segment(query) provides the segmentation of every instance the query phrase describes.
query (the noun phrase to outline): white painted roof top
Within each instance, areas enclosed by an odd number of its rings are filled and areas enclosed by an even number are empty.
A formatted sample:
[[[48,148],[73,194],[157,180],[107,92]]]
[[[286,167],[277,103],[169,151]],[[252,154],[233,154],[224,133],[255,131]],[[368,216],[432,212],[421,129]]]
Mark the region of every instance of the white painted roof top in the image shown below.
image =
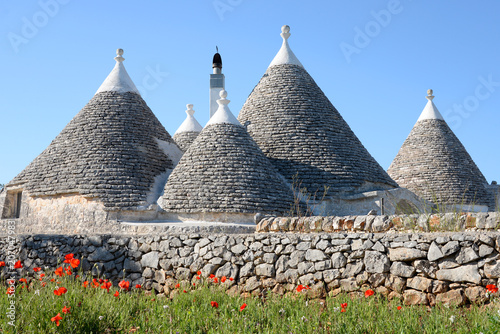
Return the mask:
[[[435,105],[432,100],[434,98],[432,89],[429,89],[427,93],[429,95],[425,97],[429,100],[428,101],[418,120],[416,121],[418,122],[422,120],[431,119],[444,120],[443,116],[442,116]]]
[[[212,124],[227,123],[241,126],[241,124],[232,113],[227,105],[230,103],[230,100],[226,99],[227,95],[227,91],[221,90],[219,94],[221,98],[216,102],[220,105],[215,113],[210,119],[206,126],[208,126]]]
[[[138,90],[128,74],[123,64],[124,58],[122,57],[123,53],[123,49],[117,49],[117,57],[113,58],[117,61],[116,62],[115,66],[111,72],[105,80],[95,94],[108,91],[113,91],[121,93],[130,92],[136,93],[140,95]]]
[[[175,133],[176,134],[186,132],[201,132],[203,128],[195,118],[194,115],[193,104],[188,104],[186,105],[187,109],[186,111],[187,115],[187,116],[183,123],[180,126]]]
[[[287,41],[291,34],[289,33],[290,29],[289,25],[285,25],[281,27],[282,32],[281,35],[283,39],[283,43],[279,51],[269,66],[269,67],[277,65],[287,64],[291,64],[296,65],[303,67],[303,66],[298,59],[294,54],[289,45]]]

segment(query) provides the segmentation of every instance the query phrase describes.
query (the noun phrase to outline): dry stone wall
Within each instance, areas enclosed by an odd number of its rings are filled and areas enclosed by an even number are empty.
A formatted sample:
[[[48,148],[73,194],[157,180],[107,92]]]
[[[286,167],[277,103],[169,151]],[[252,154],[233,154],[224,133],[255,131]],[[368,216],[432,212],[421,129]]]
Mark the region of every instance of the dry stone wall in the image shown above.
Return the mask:
[[[473,232],[401,234],[397,233],[280,233],[216,234],[204,235],[197,233],[173,235],[139,236],[107,235],[45,235],[19,236],[16,246],[20,251],[19,257],[24,264],[24,272],[31,273],[34,266],[54,269],[65,254],[72,253],[81,260],[82,269],[96,275],[103,275],[116,281],[124,277],[132,282],[168,295],[174,290],[178,280],[196,282],[197,270],[205,278],[212,274],[218,277],[234,278],[223,283],[230,292],[257,295],[272,290],[277,294],[294,293],[297,285],[302,284],[312,288],[306,292],[312,297],[321,297],[328,293],[334,295],[342,291],[356,294],[370,288],[390,298],[400,298],[407,304],[433,304],[437,302],[463,304],[469,302],[481,302],[488,298],[486,284],[497,284],[500,277],[500,232]],[[8,246],[6,237],[0,243],[0,261],[5,259]]]
[[[407,215],[378,215],[324,216],[294,217],[287,217],[263,216],[258,218],[256,232],[303,232],[305,233],[314,232],[368,232],[405,231],[414,230],[425,232],[434,231],[454,231],[475,230],[490,230],[500,228],[500,212],[481,213],[458,213]]]

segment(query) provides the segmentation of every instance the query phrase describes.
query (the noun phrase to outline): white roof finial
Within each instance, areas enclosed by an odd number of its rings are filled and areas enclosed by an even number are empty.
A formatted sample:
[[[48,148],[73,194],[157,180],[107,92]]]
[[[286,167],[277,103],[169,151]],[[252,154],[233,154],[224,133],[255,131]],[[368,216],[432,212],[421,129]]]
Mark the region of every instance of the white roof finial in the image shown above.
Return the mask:
[[[206,125],[207,126],[212,124],[225,123],[233,124],[241,126],[241,124],[232,113],[227,105],[230,103],[230,100],[226,99],[227,95],[227,91],[223,89],[220,91],[219,95],[222,99],[216,100],[219,106],[217,110]]]
[[[189,116],[193,116],[195,112],[193,109],[194,105],[192,104],[188,104],[186,105],[187,109],[186,112]]]
[[[433,94],[433,90],[432,89],[428,89],[427,92],[428,96],[426,96],[427,99],[431,101],[432,101],[433,97],[434,98]]]
[[[280,34],[283,39],[283,43],[281,48],[269,66],[269,67],[277,65],[288,64],[297,65],[303,67],[303,66],[294,54],[290,48],[287,41],[290,36],[290,28],[288,25],[284,25],[281,29],[282,33]]]
[[[183,123],[181,125],[176,131],[174,134],[176,134],[184,132],[200,132],[203,128],[194,117],[195,110],[193,110],[193,104],[188,104],[186,105],[187,111],[186,109],[187,116]]]
[[[113,58],[118,62],[123,62],[125,60],[122,56],[124,52],[124,50],[120,48],[116,50],[117,57]]]
[[[444,120],[443,116],[442,116],[435,105],[432,100],[434,98],[432,89],[429,89],[427,92],[428,95],[425,97],[429,100],[428,101],[417,122],[423,120],[429,119],[440,120]]]
[[[114,58],[116,61],[115,66],[111,72],[102,84],[95,94],[107,91],[114,91],[122,93],[129,92],[133,92],[137,94],[140,94],[138,90],[125,69],[123,62],[125,60],[122,56],[124,52],[123,49],[117,49],[116,52],[117,56]]]

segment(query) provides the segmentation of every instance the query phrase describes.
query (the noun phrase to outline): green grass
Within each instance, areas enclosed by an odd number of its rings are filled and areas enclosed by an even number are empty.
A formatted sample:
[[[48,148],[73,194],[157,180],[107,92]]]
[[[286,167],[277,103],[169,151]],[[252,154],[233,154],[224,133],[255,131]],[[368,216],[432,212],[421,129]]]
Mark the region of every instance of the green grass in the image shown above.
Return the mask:
[[[121,291],[118,298],[112,295],[119,289],[115,284],[108,292],[102,288],[81,287],[82,278],[67,277],[58,278],[59,283],[50,281],[51,276],[44,278],[45,288],[38,279],[31,280],[29,290],[18,285],[13,299],[3,292],[0,296],[1,310],[8,310],[9,300],[15,300],[15,328],[9,325],[5,312],[0,315],[0,333],[285,333],[486,333],[496,333],[500,331],[499,304],[495,299],[487,305],[458,308],[439,306],[433,308],[402,306],[399,302],[390,302],[376,295],[365,298],[351,298],[344,294],[333,298],[329,297],[324,300],[308,300],[304,294],[295,292],[283,297],[268,293],[265,298],[252,298],[230,297],[217,285],[181,286],[174,298],[170,299],[133,288],[128,292]],[[61,296],[54,295],[53,291],[57,286],[65,286],[69,291]],[[62,319],[58,328],[50,319],[61,312]],[[71,307],[71,314],[62,314],[63,306]],[[346,312],[340,312],[341,303],[347,303]],[[211,301],[218,302],[219,308],[211,307]],[[239,310],[245,302],[247,308]]]

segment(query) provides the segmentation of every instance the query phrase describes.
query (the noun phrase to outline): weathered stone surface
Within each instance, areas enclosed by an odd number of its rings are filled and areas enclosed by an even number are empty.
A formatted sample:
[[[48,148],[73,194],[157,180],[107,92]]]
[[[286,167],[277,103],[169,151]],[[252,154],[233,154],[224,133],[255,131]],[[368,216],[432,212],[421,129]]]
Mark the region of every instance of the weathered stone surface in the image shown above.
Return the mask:
[[[477,284],[481,283],[481,277],[478,271],[477,265],[467,265],[452,269],[441,269],[436,272],[437,279],[455,282],[469,282]]]
[[[424,252],[420,250],[409,248],[398,248],[394,249],[389,249],[389,257],[390,261],[402,261],[402,262],[406,261],[410,261],[421,258],[425,258],[427,254]]]
[[[105,248],[103,247],[98,247],[93,253],[88,256],[88,261],[95,262],[104,262],[109,261],[114,259],[114,255]]]
[[[403,294],[403,296],[404,304],[408,306],[413,305],[426,305],[428,301],[427,302],[427,297],[426,293],[420,291],[414,290],[405,290]]]
[[[444,257],[444,256],[441,250],[438,245],[434,242],[432,242],[429,248],[428,252],[427,257],[429,261],[435,261],[440,259]]]
[[[409,288],[425,292],[431,292],[432,284],[432,280],[424,277],[417,276],[415,277],[407,279],[406,286]]]
[[[244,290],[249,292],[259,288],[262,286],[262,283],[257,277],[253,276],[246,281],[244,288]]]
[[[257,276],[269,277],[273,277],[275,273],[275,269],[273,265],[269,264],[265,263],[267,264],[261,264],[256,266],[255,268],[255,272]]]
[[[459,253],[456,257],[456,259],[457,263],[462,264],[468,263],[478,259],[479,257],[478,255],[473,249],[469,248],[461,248],[460,252]]]
[[[436,297],[436,303],[439,303],[447,305],[451,305],[460,306],[464,304],[465,304],[466,300],[464,293],[462,289],[457,289],[455,290],[451,290],[447,292],[439,294]]]
[[[368,279],[368,281],[373,288],[376,288],[384,285],[388,275],[387,273],[373,273]]]
[[[481,257],[481,258],[489,255],[493,253],[494,249],[495,248],[482,244],[479,247],[479,257]]]
[[[142,267],[140,262],[138,261],[134,261],[127,258],[125,258],[124,265],[124,269],[128,272],[134,273],[138,273],[142,271]]]
[[[305,259],[308,261],[316,262],[324,260],[326,257],[322,250],[316,249],[308,249],[305,254]]]
[[[354,277],[358,274],[364,269],[364,265],[363,261],[358,261],[351,263],[347,264],[342,276],[343,277],[345,278]]]
[[[391,274],[397,276],[402,277],[406,277],[406,278],[414,276],[415,272],[415,268],[406,264],[402,262],[393,262],[390,268],[390,270]]]
[[[426,276],[433,278],[436,278],[436,271],[438,270],[438,266],[435,262],[431,262],[426,260],[415,260],[413,264],[413,266],[416,270],[418,273],[422,273]]]
[[[403,279],[397,276],[392,275],[388,275],[390,276],[386,279],[385,286],[386,287],[390,289],[399,293],[402,293],[406,285],[406,281]]]
[[[444,245],[441,250],[443,254],[445,257],[453,254],[460,250],[460,246],[458,241],[451,241]]]
[[[359,289],[359,287],[355,278],[352,277],[352,278],[345,279],[341,279],[340,282],[340,288],[343,290],[341,291],[348,292],[355,291]]]
[[[488,299],[487,294],[487,290],[482,287],[478,286],[476,287],[470,287],[465,289],[465,294],[471,303],[483,303],[487,301]]]
[[[382,273],[390,271],[390,262],[388,258],[385,254],[375,251],[366,251],[364,258],[365,270],[369,273]]]
[[[331,258],[332,260],[332,267],[336,269],[343,268],[346,266],[347,262],[347,258],[340,252],[332,254]]]
[[[144,267],[149,267],[155,269],[159,268],[158,267],[159,259],[158,252],[154,251],[143,255],[141,261],[141,265]]]
[[[328,284],[335,280],[341,277],[341,275],[340,271],[336,269],[331,269],[333,270],[325,270],[323,273],[323,278],[325,282],[326,283]]]
[[[500,278],[500,261],[495,261],[497,260],[490,262],[492,263],[485,264],[484,269],[484,273],[487,278]]]

